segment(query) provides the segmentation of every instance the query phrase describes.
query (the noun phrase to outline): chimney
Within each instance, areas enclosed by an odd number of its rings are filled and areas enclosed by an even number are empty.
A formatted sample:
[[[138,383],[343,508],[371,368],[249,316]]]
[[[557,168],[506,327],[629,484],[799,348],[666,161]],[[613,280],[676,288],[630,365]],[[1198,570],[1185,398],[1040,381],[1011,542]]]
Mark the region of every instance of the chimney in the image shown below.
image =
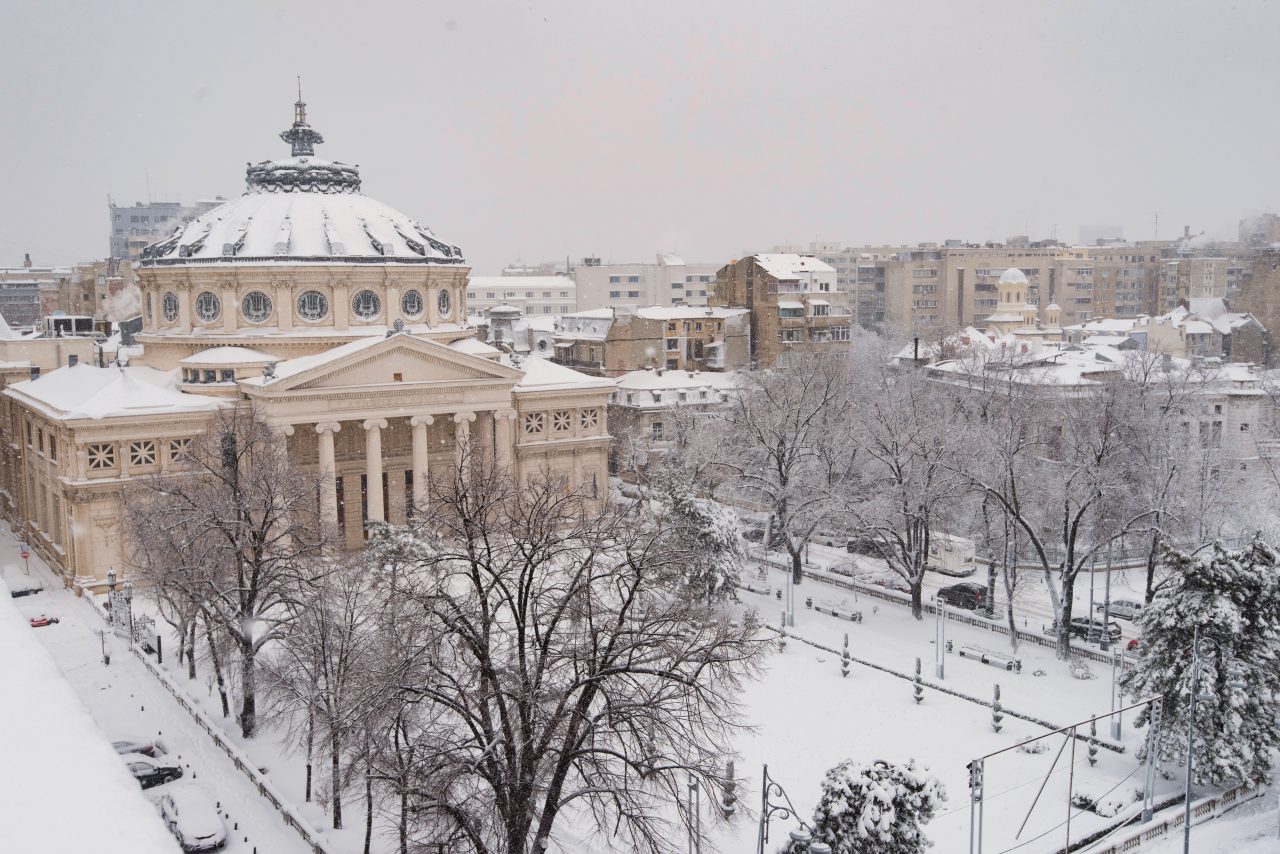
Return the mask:
[[[32,267],[30,253],[24,253],[24,262],[23,266],[26,268]]]
[[[32,366],[30,369],[30,380],[34,381],[35,380],[39,379],[41,370],[39,366]]]
[[[1185,224],[1184,229],[1184,238],[1190,238],[1190,226]]]
[[[75,367],[78,363],[78,355],[74,354],[68,355],[68,367]]]

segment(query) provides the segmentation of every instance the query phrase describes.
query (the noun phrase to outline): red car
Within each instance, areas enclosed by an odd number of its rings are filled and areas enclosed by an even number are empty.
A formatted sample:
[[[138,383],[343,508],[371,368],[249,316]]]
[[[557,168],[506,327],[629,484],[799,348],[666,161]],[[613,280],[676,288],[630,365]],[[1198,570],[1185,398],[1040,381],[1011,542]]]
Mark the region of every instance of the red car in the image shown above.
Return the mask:
[[[32,627],[43,627],[58,623],[59,619],[56,617],[49,617],[43,614],[37,617],[32,617],[29,622]]]

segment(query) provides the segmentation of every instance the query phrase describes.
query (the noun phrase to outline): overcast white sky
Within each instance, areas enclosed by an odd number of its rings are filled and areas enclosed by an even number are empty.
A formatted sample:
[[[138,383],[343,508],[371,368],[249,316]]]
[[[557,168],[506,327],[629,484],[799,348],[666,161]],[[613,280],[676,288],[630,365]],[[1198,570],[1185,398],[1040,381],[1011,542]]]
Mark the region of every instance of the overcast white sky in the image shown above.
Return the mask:
[[[1000,239],[1016,232],[1074,240],[1080,225],[1120,224],[1129,238],[1151,238],[1157,210],[1162,238],[1191,227],[1231,237],[1241,215],[1280,208],[1280,2],[1162,0],[803,2],[376,2],[0,2],[0,264],[69,262],[105,256],[108,246],[107,195],[130,204],[150,198],[189,200],[242,193],[244,163],[288,155],[276,134],[290,123],[296,73],[301,73],[312,125],[327,137],[317,155],[361,164],[365,190],[460,244],[478,274],[496,273],[506,263],[597,254],[614,261],[650,259],[657,250],[681,252],[688,260],[721,261],[783,241],[865,243]]]

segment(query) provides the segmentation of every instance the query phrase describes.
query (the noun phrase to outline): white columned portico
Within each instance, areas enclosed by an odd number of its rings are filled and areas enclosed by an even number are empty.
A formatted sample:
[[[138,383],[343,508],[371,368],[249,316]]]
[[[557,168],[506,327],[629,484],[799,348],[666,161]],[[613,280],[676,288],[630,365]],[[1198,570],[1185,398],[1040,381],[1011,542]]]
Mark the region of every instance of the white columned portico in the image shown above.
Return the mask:
[[[383,502],[383,472],[381,438],[381,430],[387,428],[388,422],[384,419],[367,419],[362,425],[366,432],[365,448],[366,460],[366,504],[368,521],[385,521],[385,514]]]
[[[336,473],[334,436],[341,428],[341,423],[334,421],[316,423],[315,430],[318,435],[318,455],[320,471],[325,478],[325,482],[321,490],[321,506],[322,516],[326,524],[335,532],[338,527],[338,506],[336,488]]]
[[[410,419],[412,430],[413,504],[414,508],[426,508],[428,501],[428,426],[434,422],[434,417],[430,415],[417,415]]]
[[[513,458],[514,432],[514,425],[517,414],[514,409],[500,409],[493,412],[495,435],[495,463],[498,468],[507,468],[511,466]]]
[[[475,412],[461,411],[454,414],[453,419],[455,426],[456,462],[461,469],[465,458],[465,454],[469,452],[470,425],[476,420]]]

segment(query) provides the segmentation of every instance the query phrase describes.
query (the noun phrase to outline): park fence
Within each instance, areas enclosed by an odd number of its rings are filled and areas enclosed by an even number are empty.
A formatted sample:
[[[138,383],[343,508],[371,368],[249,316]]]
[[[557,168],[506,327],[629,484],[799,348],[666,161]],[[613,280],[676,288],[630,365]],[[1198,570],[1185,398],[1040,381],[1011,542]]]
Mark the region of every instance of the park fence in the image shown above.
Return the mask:
[[[1073,843],[1063,854],[1087,849],[1090,854],[1119,854],[1154,847],[1162,840],[1182,834],[1185,821],[1185,810],[1179,805],[1176,813],[1165,819],[1157,819],[1099,844],[1094,844],[1122,828],[1131,826],[1139,816],[1122,821],[1111,829]],[[1201,799],[1193,803],[1191,813],[1193,826],[1217,818],[1246,802],[1266,794],[1266,787],[1244,783],[1219,794]],[[1180,797],[1171,799],[1179,804],[1183,801]]]

